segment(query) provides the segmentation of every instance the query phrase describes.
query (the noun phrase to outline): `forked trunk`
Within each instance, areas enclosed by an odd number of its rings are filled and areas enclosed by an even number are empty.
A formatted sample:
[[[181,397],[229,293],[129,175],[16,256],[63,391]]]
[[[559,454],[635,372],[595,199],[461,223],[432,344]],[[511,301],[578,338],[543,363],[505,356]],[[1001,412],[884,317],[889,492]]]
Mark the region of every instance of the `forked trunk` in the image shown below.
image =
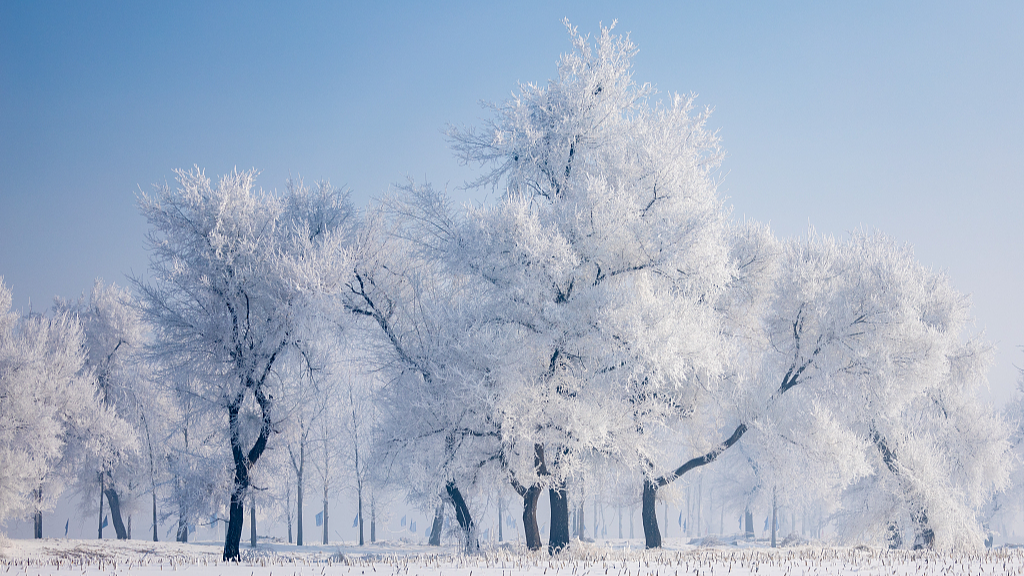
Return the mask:
[[[259,434],[252,447],[246,453],[241,445],[241,433],[238,420],[242,397],[238,397],[236,402],[228,407],[230,440],[234,469],[233,483],[229,508],[229,519],[223,554],[223,560],[237,561],[241,558],[239,549],[244,517],[244,498],[250,487],[249,470],[258,460],[266,448],[271,430],[270,401],[258,387],[252,386],[252,390],[261,411],[262,422]]]

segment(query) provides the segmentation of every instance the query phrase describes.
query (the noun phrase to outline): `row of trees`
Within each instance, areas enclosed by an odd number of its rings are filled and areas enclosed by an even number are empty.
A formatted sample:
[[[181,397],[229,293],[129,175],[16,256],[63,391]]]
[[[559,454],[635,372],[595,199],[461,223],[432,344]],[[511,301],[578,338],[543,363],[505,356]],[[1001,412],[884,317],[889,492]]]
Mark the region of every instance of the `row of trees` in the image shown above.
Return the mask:
[[[879,234],[778,240],[765,225],[732,222],[715,190],[721,143],[689,96],[655,100],[652,86],[632,81],[633,43],[604,29],[593,41],[569,27],[574,50],[560,59],[557,78],[543,85],[526,84],[479,129],[449,129],[458,158],[483,170],[475,184],[504,191],[495,205],[458,207],[431,186],[411,183],[359,213],[344,194],[325,183],[310,189],[297,182],[282,196],[255,191],[253,172],[229,174],[214,185],[199,170],[178,172],[178,185],[139,199],[149,224],[149,278],[133,280],[137,304],[125,290],[97,286],[88,302],[59,302],[50,318],[4,316],[3,387],[29,399],[21,420],[43,428],[1,425],[9,449],[0,458],[23,458],[33,466],[5,466],[1,516],[42,509],[72,469],[83,482],[100,483],[113,511],[123,491],[152,492],[155,537],[158,484],[169,485],[181,532],[228,501],[224,558],[238,558],[244,507],[272,485],[295,485],[300,518],[312,449],[325,501],[341,459],[326,447],[342,438],[358,496],[361,544],[363,507],[393,485],[436,517],[431,542],[438,542],[445,507],[452,508],[466,549],[476,547],[473,495],[483,486],[506,486],[522,498],[527,547],[542,548],[536,508],[546,490],[550,505],[549,551],[569,544],[570,503],[579,503],[597,479],[615,486],[623,503],[640,502],[647,547],[661,546],[655,503],[677,480],[710,463],[729,471],[728,497],[740,510],[770,504],[814,508],[840,520],[842,538],[921,546],[975,545],[983,540],[982,510],[1009,481],[1011,458],[1008,421],[978,401],[991,349],[968,334],[969,302],[945,277],[918,264],[910,250]],[[73,396],[45,390],[75,386],[74,407],[64,403]]]

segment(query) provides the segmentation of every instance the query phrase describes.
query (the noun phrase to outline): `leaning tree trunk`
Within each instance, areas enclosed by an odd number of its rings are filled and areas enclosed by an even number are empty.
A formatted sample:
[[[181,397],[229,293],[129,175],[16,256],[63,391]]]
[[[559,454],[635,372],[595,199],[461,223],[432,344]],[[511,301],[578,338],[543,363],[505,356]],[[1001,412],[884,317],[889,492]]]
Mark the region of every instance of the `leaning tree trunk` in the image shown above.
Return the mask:
[[[124,540],[128,538],[128,534],[123,521],[120,508],[119,497],[115,488],[111,485],[104,490],[110,511],[111,519],[115,530],[117,540]]]
[[[548,547],[549,554],[553,555],[565,549],[570,542],[569,525],[568,497],[564,481],[557,486],[549,489],[549,496],[551,520],[551,528]]]
[[[642,500],[643,506],[642,514],[647,548],[661,547],[662,538],[658,527],[655,505],[657,492],[660,488],[672,482],[691,470],[709,464],[717,459],[720,454],[738,442],[747,430],[746,424],[740,423],[729,438],[706,454],[691,459],[678,468],[667,474],[654,479],[645,479],[644,483]],[[784,387],[782,391],[788,390],[792,385]]]
[[[441,505],[437,506],[432,524],[431,530],[428,541],[428,545],[433,546],[440,546],[441,532],[443,528],[443,502]]]
[[[474,551],[479,547],[475,540],[475,525],[467,505],[454,481],[449,481],[446,485],[446,492],[448,497],[452,503],[456,513],[456,518],[463,532],[465,548],[467,552]]]

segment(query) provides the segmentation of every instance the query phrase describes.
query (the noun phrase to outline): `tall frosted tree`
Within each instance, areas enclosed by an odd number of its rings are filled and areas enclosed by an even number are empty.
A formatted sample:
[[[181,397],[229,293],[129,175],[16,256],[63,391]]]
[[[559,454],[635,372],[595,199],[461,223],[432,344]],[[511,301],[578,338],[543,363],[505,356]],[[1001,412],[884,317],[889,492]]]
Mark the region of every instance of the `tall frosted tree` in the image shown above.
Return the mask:
[[[568,27],[574,50],[560,59],[557,78],[542,86],[526,84],[508,102],[492,107],[493,117],[480,129],[449,131],[460,160],[488,168],[475,185],[503,187],[503,198],[493,207],[470,210],[456,234],[438,235],[439,251],[452,270],[477,277],[490,296],[495,324],[515,327],[521,348],[532,351],[516,368],[498,413],[510,476],[520,486],[547,486],[552,510],[550,549],[556,551],[569,543],[566,483],[584,472],[587,454],[613,455],[621,463],[650,475],[673,438],[669,431],[692,427],[702,413],[695,409],[715,387],[730,346],[722,337],[714,303],[732,276],[723,211],[713,178],[721,157],[717,136],[706,128],[707,112],[694,112],[693,98],[673,94],[664,102],[652,102],[653,87],[632,82],[633,43],[604,29],[594,42]]]
[[[346,196],[324,182],[311,190],[299,183],[291,186],[283,198],[254,189],[255,172],[234,172],[223,177],[215,186],[198,170],[177,172],[178,189],[165,186],[139,199],[140,209],[149,222],[150,279],[136,281],[147,320],[152,324],[156,339],[155,349],[167,369],[190,375],[200,399],[221,411],[232,464],[229,515],[223,557],[238,559],[245,501],[250,487],[250,470],[263,454],[273,432],[274,404],[271,375],[290,349],[300,349],[334,318],[329,296],[337,292],[344,281],[356,216]]]

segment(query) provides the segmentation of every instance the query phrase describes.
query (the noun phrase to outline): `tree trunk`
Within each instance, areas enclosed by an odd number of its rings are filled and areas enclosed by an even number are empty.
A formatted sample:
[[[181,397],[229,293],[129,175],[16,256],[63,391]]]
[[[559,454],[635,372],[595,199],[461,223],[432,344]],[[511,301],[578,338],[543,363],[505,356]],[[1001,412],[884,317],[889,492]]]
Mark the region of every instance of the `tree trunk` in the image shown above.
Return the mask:
[[[498,541],[499,543],[503,541],[503,508],[502,501],[499,496],[498,507]]]
[[[328,504],[326,486],[325,487],[325,498],[323,502],[323,539],[322,543],[327,546],[328,540],[329,535],[328,528]]]
[[[568,499],[564,481],[556,488],[549,488],[549,496],[551,520],[551,528],[548,548],[549,554],[553,555],[565,549],[570,541],[569,524]]]
[[[754,533],[753,516],[748,507],[744,512],[745,532],[745,539],[750,540],[754,540]]]
[[[297,486],[296,541],[297,546],[304,546],[303,533],[303,494],[304,488],[303,484],[304,460],[304,443],[300,443],[300,451],[299,464],[296,469],[297,479]]]
[[[255,504],[254,495],[251,499],[250,516],[250,544],[251,548],[256,548],[257,544],[257,528]]]
[[[359,546],[364,546],[364,529],[362,507],[363,509],[362,490],[360,485],[357,489],[357,496],[358,502],[357,515],[359,538]]]
[[[98,528],[98,539],[103,539],[103,511],[104,489],[104,478],[102,472],[99,475],[100,484],[99,505]]]
[[[375,534],[375,522],[376,518],[375,513],[375,496],[371,490],[371,495],[370,499],[371,509],[370,534],[370,539],[371,543],[376,543]]]
[[[188,541],[188,529],[184,515],[180,515],[178,525],[176,536],[176,542],[185,543]]]
[[[243,527],[244,511],[244,494],[243,490],[247,487],[247,482],[244,488],[240,486],[236,475],[235,489],[233,490],[230,498],[229,511],[229,520],[227,530],[225,537],[225,543],[223,555],[223,560],[228,561],[239,561],[240,555],[239,545]]]
[[[42,517],[42,512],[41,508],[42,504],[42,486],[40,486],[34,490],[34,494],[36,502],[35,510],[33,515],[34,529],[34,539],[42,539],[43,526]],[[102,502],[102,494],[101,496],[101,504]]]
[[[128,538],[127,532],[122,517],[120,508],[119,497],[115,489],[112,485],[104,490],[110,511],[111,520],[114,526],[117,540],[124,540]]]
[[[658,548],[662,546],[662,539],[656,515],[656,499],[659,486],[653,480],[645,479],[643,488],[642,501],[642,524],[644,528],[646,548]]]
[[[533,551],[538,550],[543,546],[537,518],[538,501],[544,489],[538,484],[530,486],[525,493],[524,500],[523,525],[525,538],[528,548]]]
[[[271,430],[270,401],[255,383],[248,382],[261,411],[262,420],[259,434],[255,442],[248,452],[244,452],[241,443],[241,433],[238,418],[242,397],[238,397],[235,402],[228,407],[230,439],[234,468],[233,486],[230,499],[228,528],[225,537],[223,560],[239,561],[240,557],[239,549],[244,517],[244,498],[250,486],[249,469],[254,466],[266,448]]]
[[[286,485],[286,503],[287,535],[289,544],[293,544],[293,535],[291,499],[290,485]]]
[[[772,512],[771,525],[771,547],[774,548],[777,546],[776,537],[777,513],[777,501],[773,490]]]
[[[432,524],[431,531],[428,540],[428,545],[433,546],[440,546],[441,532],[443,528],[443,503],[436,507],[435,514]]]
[[[158,525],[157,506],[155,490],[155,485],[152,494],[152,501],[153,523],[153,541],[156,542],[158,541]]]
[[[446,492],[455,509],[456,514],[456,518],[463,532],[465,548],[467,552],[475,551],[479,547],[475,540],[475,526],[468,508],[459,490],[453,481],[449,481],[446,485]]]

